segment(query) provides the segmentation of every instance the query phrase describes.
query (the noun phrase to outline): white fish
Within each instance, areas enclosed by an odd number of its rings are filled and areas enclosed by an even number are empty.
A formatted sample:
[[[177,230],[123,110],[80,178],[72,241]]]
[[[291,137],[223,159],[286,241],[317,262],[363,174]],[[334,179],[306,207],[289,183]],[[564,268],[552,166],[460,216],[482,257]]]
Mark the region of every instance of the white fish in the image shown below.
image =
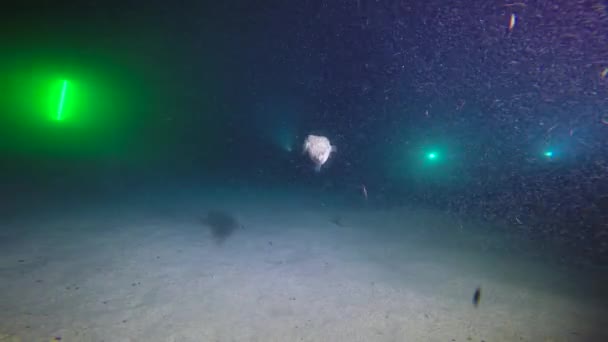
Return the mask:
[[[336,147],[331,145],[329,139],[323,136],[308,135],[304,143],[303,148],[303,152],[308,154],[309,158],[312,160],[315,165],[315,170],[318,172],[321,168],[327,161],[331,153],[337,151]]]

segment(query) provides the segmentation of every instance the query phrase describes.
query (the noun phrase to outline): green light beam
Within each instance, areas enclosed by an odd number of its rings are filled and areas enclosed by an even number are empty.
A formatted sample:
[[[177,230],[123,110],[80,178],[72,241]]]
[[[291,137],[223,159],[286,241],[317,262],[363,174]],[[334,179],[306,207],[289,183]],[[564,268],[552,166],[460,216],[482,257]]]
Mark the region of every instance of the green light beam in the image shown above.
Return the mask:
[[[66,92],[67,88],[67,80],[64,80],[63,83],[60,99],[58,108],[56,120],[62,120],[62,115],[65,97]]]

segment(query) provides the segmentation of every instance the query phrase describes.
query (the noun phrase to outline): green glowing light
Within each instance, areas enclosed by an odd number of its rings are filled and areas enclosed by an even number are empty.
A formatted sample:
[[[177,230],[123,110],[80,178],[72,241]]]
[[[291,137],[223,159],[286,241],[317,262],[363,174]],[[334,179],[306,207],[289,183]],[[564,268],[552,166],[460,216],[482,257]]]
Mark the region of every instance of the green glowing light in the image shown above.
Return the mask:
[[[64,104],[65,98],[68,82],[67,80],[63,80],[63,83],[60,97],[59,102],[57,113],[56,120],[62,120],[63,116],[62,118]]]
[[[437,158],[437,153],[433,152],[427,154],[427,159],[432,160],[436,160]]]
[[[544,156],[549,158],[553,157],[553,152],[551,151],[545,151],[544,154]]]

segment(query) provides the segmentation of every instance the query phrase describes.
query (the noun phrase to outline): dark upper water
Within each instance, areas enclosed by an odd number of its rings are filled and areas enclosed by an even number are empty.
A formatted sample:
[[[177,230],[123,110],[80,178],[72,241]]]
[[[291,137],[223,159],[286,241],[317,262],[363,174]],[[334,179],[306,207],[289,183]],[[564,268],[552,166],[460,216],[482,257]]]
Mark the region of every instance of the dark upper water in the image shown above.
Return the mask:
[[[608,4],[604,1],[384,1],[249,1],[193,2],[179,5],[161,1],[107,3],[67,1],[23,5],[1,13],[2,52],[0,62],[3,87],[0,97],[0,187],[4,218],[19,208],[15,197],[43,203],[52,196],[93,197],[106,193],[135,192],[153,184],[185,184],[209,181],[321,188],[361,197],[363,185],[369,192],[369,200],[379,207],[420,204],[470,218],[512,226],[528,239],[558,241],[589,262],[608,263]],[[309,133],[325,135],[338,149],[318,173],[300,149]]]

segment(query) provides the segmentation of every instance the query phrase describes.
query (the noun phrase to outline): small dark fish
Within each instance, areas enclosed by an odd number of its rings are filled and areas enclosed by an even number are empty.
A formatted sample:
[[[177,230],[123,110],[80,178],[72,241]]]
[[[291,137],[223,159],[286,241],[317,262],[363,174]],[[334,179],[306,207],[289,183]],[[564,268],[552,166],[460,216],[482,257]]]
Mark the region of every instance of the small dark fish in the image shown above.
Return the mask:
[[[341,217],[337,216],[334,216],[330,221],[337,226],[342,227],[344,227],[345,226],[343,222]]]
[[[481,297],[481,288],[479,287],[477,287],[474,293],[473,297],[472,302],[475,307],[478,307]]]

